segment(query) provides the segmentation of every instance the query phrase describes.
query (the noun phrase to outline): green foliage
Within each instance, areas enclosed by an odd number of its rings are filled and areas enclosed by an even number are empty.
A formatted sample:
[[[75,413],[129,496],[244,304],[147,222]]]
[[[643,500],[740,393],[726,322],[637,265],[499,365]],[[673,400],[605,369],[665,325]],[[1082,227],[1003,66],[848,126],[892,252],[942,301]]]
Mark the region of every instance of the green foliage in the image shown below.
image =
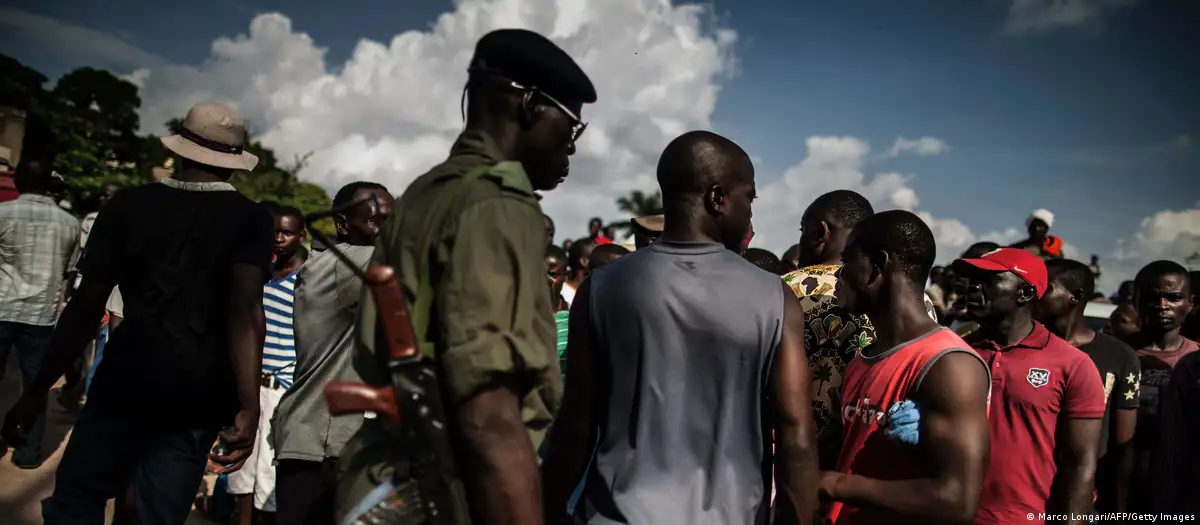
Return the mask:
[[[650,194],[646,193],[640,190],[634,190],[629,195],[618,198],[616,203],[619,210],[630,215],[630,218],[659,214],[662,213],[662,198],[660,190]],[[605,226],[623,230],[630,227],[628,219],[607,224],[609,225]]]
[[[152,169],[165,164],[172,155],[155,136],[138,136],[138,111],[141,102],[137,87],[103,70],[88,68],[76,69],[59,79],[53,90],[44,90],[47,77],[11,58],[0,54],[0,104],[27,111],[27,132],[22,156],[54,157],[54,169],[64,177],[69,187],[68,198],[76,211],[92,210],[95,197],[106,183],[113,180],[131,186],[153,181]],[[274,202],[297,207],[306,214],[329,209],[333,200],[321,186],[298,180],[297,175],[305,166],[310,155],[299,156],[289,165],[281,166],[274,152],[257,141],[248,141],[247,150],[259,157],[259,163],[253,173],[237,173],[231,183],[244,194],[257,202]],[[332,222],[327,219],[311,225],[327,233],[333,233]],[[165,124],[171,133],[182,127],[182,119],[173,119]]]

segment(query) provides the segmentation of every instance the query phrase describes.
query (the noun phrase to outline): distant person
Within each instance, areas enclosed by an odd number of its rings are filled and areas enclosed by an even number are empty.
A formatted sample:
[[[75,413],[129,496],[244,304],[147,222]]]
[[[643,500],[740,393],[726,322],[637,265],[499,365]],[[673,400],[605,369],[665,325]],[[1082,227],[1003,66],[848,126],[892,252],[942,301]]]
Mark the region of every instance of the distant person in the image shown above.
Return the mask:
[[[556,230],[555,224],[552,218],[548,215],[543,214],[543,219],[545,226],[546,230],[547,244],[552,244],[555,236]]]
[[[770,512],[769,421],[775,427],[777,479],[782,481],[778,497],[791,506],[777,512],[777,521],[809,523],[816,509],[816,462],[811,425],[808,372],[803,355],[803,313],[790,291],[775,277],[756,268],[736,253],[748,228],[754,194],[754,171],[748,155],[731,141],[710,132],[689,132],[669,143],[659,160],[658,175],[666,212],[666,227],[661,240],[594,274],[585,282],[571,311],[566,398],[552,434],[542,471],[543,503],[548,521],[558,518],[595,451],[575,523],[703,524],[748,525],[766,523]],[[599,445],[592,440],[599,425]]]
[[[577,291],[588,274],[591,255],[597,245],[591,238],[583,238],[575,241],[567,251],[568,257],[567,279],[562,288],[561,295],[569,307],[573,302]]]
[[[930,272],[927,286],[925,292],[933,304],[939,320],[943,320],[947,312],[946,299],[947,294],[943,286],[946,272],[944,267],[940,266],[934,266]]]
[[[1033,319],[1035,305],[1049,288],[1046,267],[1041,258],[1025,250],[1006,248],[985,254],[977,259],[960,259],[954,262],[955,273],[966,279],[965,303],[968,316],[981,325],[965,339],[988,364],[993,378],[989,415],[991,450],[989,467],[974,525],[1041,524],[1055,515],[1083,515],[1092,511],[1094,475],[1105,405],[1104,393],[1098,370],[1089,357]]]
[[[362,426],[363,416],[355,414],[332,416],[324,399],[324,386],[331,381],[362,381],[352,366],[355,318],[364,283],[335,255],[325,251],[312,254],[296,274],[294,307],[295,359],[292,384],[279,399],[269,439],[276,463],[275,498],[276,508],[275,525],[301,525],[307,523],[332,523],[335,518],[336,474],[343,450],[350,437]],[[360,181],[345,185],[334,196],[331,207],[338,209],[360,201],[364,202],[333,215],[335,248],[362,269],[369,267],[380,225],[392,215],[395,203],[393,196],[379,183]]]
[[[1148,263],[1135,276],[1134,304],[1139,318],[1139,331],[1129,336],[1129,343],[1138,352],[1142,370],[1137,434],[1135,438],[1137,457],[1134,475],[1130,485],[1135,488],[1133,495],[1133,511],[1148,511],[1153,497],[1151,491],[1157,474],[1153,469],[1153,460],[1160,442],[1161,423],[1158,416],[1162,400],[1161,395],[1169,387],[1174,369],[1183,357],[1200,349],[1197,342],[1184,337],[1180,332],[1185,318],[1193,305],[1188,272],[1184,267],[1172,261],[1162,260]]]
[[[80,224],[76,218],[60,208],[51,194],[52,180],[49,161],[24,158],[16,171],[14,182],[20,194],[16,199],[0,203],[0,378],[3,374],[11,351],[16,350],[24,390],[31,402],[41,386],[36,380],[48,351],[64,293],[69,285],[66,274],[79,247]],[[11,424],[27,423],[28,438],[22,446],[10,441],[16,447],[11,458],[12,463],[22,469],[34,469],[43,462],[41,444],[45,422],[44,408],[30,407],[30,421],[11,421]],[[86,330],[94,336],[99,323],[99,317],[97,323]],[[46,390],[64,373],[60,370]],[[82,379],[82,374],[76,369],[76,380]]]
[[[1200,307],[1194,306],[1200,303],[1200,271],[1189,271],[1189,285],[1192,295],[1193,308],[1185,321],[1180,333],[1185,337],[1194,341],[1200,340]]]
[[[1111,298],[1114,304],[1123,304],[1127,303],[1132,304],[1134,295],[1135,285],[1133,280],[1122,281],[1115,295]]]
[[[611,263],[629,254],[629,250],[619,245],[613,243],[611,244],[597,246],[591,253],[589,259],[589,273],[597,270],[602,267]]]
[[[794,271],[799,268],[798,262],[800,246],[799,244],[794,244],[785,251],[780,258],[788,272]]]
[[[838,416],[830,424],[842,434],[836,471],[822,473],[821,494],[834,502],[829,518],[838,525],[928,522],[968,523],[975,515],[989,459],[988,397],[991,384],[987,364],[960,338],[930,318],[924,304],[924,285],[936,255],[935,237],[926,224],[910,211],[894,210],[869,216],[855,227],[847,240],[835,293],[840,306],[850,312],[869,315],[876,327],[876,341],[851,359],[845,373]],[[907,409],[920,413],[912,438],[893,435]]]
[[[1044,259],[1062,258],[1064,244],[1062,238],[1048,234],[1054,222],[1054,214],[1045,209],[1037,209],[1026,219],[1028,238],[1012,245],[1010,247],[1027,250]]]
[[[119,284],[126,307],[124,321],[115,332],[55,474],[54,493],[42,503],[45,523],[103,523],[107,500],[120,496],[132,481],[137,519],[146,523],[183,523],[190,510],[209,458],[226,473],[238,470],[252,451],[260,414],[261,355],[265,331],[263,288],[271,273],[274,222],[268,210],[241,195],[227,182],[235,171],[252,171],[258,158],[243,150],[247,134],[242,121],[227,105],[199,103],[188,111],[178,134],[161,138],[164,146],[182,159],[174,176],[119,192],[106,206],[91,232],[87,249],[78,266],[84,280],[60,317],[39,374],[4,420],[4,437],[14,439],[17,428],[44,410],[46,392],[93,337],[114,285]],[[220,428],[231,425],[233,431],[219,433],[226,455],[209,455]]]
[[[776,275],[782,275],[787,272],[783,271],[784,267],[781,261],[774,254],[767,250],[759,248],[748,248],[743,255],[744,258],[759,268]]]
[[[1099,256],[1093,253],[1090,258],[1090,263],[1088,267],[1093,274],[1094,279],[1097,283],[1101,277],[1102,271],[1099,262]]]
[[[1050,286],[1037,307],[1038,319],[1053,333],[1087,354],[1099,371],[1105,394],[1105,410],[1102,423],[1096,478],[1097,510],[1103,512],[1128,512],[1129,481],[1133,467],[1133,441],[1137,425],[1138,395],[1141,370],[1137,354],[1125,343],[1109,335],[1096,332],[1089,328],[1084,313],[1088,302],[1084,299],[1094,292],[1094,275],[1089,267],[1078,261],[1063,259],[1046,261]]]
[[[1114,337],[1124,342],[1129,343],[1132,336],[1139,331],[1140,324],[1136,308],[1129,302],[1118,303],[1110,315],[1108,322],[1105,327],[1105,331]]]
[[[661,236],[663,228],[663,216],[660,214],[648,216],[638,217],[631,220],[634,237],[635,249],[642,249],[652,244]]]
[[[595,245],[601,245],[608,244],[613,242],[611,238],[605,235],[604,229],[603,220],[598,217],[595,217],[589,220],[588,229],[589,233],[588,238],[592,240]]]

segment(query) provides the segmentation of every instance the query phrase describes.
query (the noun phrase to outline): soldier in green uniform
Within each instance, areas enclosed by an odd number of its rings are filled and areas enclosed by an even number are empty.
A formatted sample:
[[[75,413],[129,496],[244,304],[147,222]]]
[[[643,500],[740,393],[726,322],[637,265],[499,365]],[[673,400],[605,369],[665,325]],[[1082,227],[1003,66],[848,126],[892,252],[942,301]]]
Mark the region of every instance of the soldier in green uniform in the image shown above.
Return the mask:
[[[395,215],[383,225],[376,245],[375,263],[394,266],[414,317],[414,332],[432,345],[439,365],[446,415],[456,439],[455,452],[474,523],[536,525],[542,522],[536,450],[542,441],[563,390],[555,348],[554,304],[545,279],[546,228],[535,191],[552,190],[567,177],[575,143],[586,126],[580,117],[583,104],[596,102],[596,91],[587,75],[563,50],[536,32],[508,29],[488,33],[478,43],[468,71],[466,125],[445,161],[414,181],[398,200]],[[390,478],[396,450],[379,422],[369,420],[348,444],[339,467],[338,520],[341,524],[382,496],[375,487]],[[377,315],[373,300],[366,296],[360,306],[356,368],[365,382],[383,386],[389,379],[376,353],[375,330]],[[422,301],[427,301],[428,320],[421,319]]]

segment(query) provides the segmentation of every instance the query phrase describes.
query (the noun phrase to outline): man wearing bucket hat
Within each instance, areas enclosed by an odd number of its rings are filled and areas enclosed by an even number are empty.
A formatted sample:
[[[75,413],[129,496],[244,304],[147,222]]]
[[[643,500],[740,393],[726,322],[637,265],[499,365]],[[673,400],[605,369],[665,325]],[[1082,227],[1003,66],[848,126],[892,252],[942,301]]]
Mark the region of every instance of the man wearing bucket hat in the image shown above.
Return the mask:
[[[454,451],[474,520],[479,523],[536,525],[542,523],[536,454],[562,393],[550,288],[546,283],[546,226],[535,192],[552,190],[566,179],[576,141],[587,125],[579,118],[583,105],[597,100],[592,82],[569,55],[545,37],[527,30],[501,29],[480,38],[468,69],[466,125],[444,162],[414,181],[400,198],[394,216],[382,226],[375,253],[375,262],[395,266],[415,320],[429,321],[413,328],[417,338],[433,349],[438,360],[446,419],[458,440]],[[361,515],[361,510],[387,498],[387,490],[375,491],[377,483],[391,479],[395,445],[380,419],[368,420],[344,450],[338,493],[338,521],[345,524]],[[375,354],[384,347],[373,336],[378,315],[373,298],[365,294],[359,310],[359,373],[368,384],[388,385],[388,372]]]
[[[1098,370],[1089,357],[1033,319],[1033,307],[1050,286],[1046,266],[1040,257],[1028,251],[1015,248],[1000,248],[976,258],[955,260],[952,271],[969,282],[965,294],[966,315],[981,325],[965,339],[987,363],[992,375],[989,415],[991,448],[990,463],[974,524],[983,525],[1022,523],[1040,524],[1047,515],[1086,514],[1091,509],[1093,480],[1102,419],[1105,408],[1104,390]]]
[[[77,268],[84,278],[60,318],[38,376],[6,418],[3,430],[6,439],[21,439],[23,424],[43,410],[47,391],[94,335],[113,287],[119,285],[127,307],[121,329],[115,332],[57,471],[53,494],[43,502],[43,518],[48,525],[102,522],[106,501],[120,495],[132,483],[139,522],[161,524],[184,522],[220,428],[233,425],[219,435],[227,452],[210,458],[230,472],[239,468],[251,451],[259,415],[260,356],[265,334],[262,287],[271,273],[275,221],[269,211],[236,192],[228,182],[235,170],[252,170],[258,159],[244,149],[246,134],[242,120],[228,107],[215,103],[201,103],[190,109],[178,134],[162,138],[163,145],[182,159],[175,174],[158,182],[128,189],[116,195],[99,215]]]

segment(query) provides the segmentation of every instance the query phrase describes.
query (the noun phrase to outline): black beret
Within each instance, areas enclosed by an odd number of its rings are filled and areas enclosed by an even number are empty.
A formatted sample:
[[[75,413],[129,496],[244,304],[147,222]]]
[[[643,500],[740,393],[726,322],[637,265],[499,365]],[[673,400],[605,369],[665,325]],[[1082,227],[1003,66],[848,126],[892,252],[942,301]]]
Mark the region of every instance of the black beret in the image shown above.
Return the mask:
[[[521,29],[499,29],[484,35],[478,42],[469,68],[470,72],[485,72],[501,75],[530,88],[536,88],[566,105],[573,102],[594,103],[597,98],[594,86],[586,74],[567,53],[545,37],[537,33]]]

